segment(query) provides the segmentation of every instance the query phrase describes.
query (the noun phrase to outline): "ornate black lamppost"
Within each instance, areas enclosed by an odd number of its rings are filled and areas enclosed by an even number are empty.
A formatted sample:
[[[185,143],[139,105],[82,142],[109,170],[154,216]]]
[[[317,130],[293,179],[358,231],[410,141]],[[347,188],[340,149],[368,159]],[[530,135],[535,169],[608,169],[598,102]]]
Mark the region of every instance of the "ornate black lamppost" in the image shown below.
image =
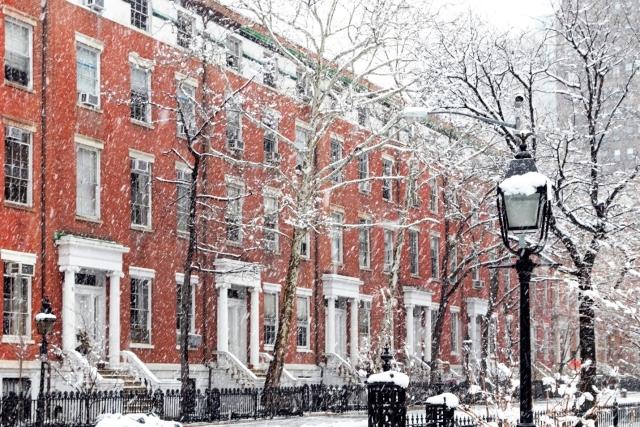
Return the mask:
[[[497,187],[497,205],[502,239],[506,248],[518,258],[514,266],[518,274],[520,285],[520,320],[519,324],[520,336],[519,350],[520,354],[520,412],[519,427],[533,427],[532,395],[531,351],[529,290],[531,275],[535,264],[530,256],[540,253],[544,246],[548,231],[548,222],[550,214],[549,186],[548,179],[537,171],[534,159],[526,150],[526,136],[521,136],[520,151],[509,164],[504,179]]]
[[[45,297],[42,301],[41,311],[36,315],[35,320],[37,329],[42,338],[40,350],[41,367],[39,387],[39,392],[37,404],[37,416],[36,425],[40,427],[44,425],[44,412],[45,408],[44,403],[44,387],[46,375],[45,365],[48,363],[48,347],[47,336],[52,330],[56,320],[56,316],[52,312],[50,301]]]

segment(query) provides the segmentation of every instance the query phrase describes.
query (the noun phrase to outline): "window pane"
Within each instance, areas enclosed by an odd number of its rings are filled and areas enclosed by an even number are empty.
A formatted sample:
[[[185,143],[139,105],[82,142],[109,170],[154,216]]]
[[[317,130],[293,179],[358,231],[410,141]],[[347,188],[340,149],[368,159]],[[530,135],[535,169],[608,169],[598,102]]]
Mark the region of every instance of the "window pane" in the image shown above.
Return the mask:
[[[16,23],[6,19],[5,22],[5,62],[4,67],[6,80],[25,86],[29,86],[31,79],[31,51],[30,47],[31,37],[31,28],[25,25]]]
[[[79,44],[77,47],[77,91],[80,93],[85,93],[97,96],[99,95],[98,78],[98,53],[94,50]]]
[[[98,217],[97,199],[98,195],[98,152],[96,151],[80,147],[77,152],[77,177],[76,175],[77,184],[76,207],[78,215],[93,217]]]
[[[20,275],[21,265],[14,263],[4,263],[3,292],[3,334],[9,335],[26,336],[28,331],[27,326],[30,321],[30,305],[29,292],[31,284],[31,277]]]
[[[137,159],[131,159],[132,168],[131,173],[131,192],[132,214],[132,224],[146,226],[151,226],[151,163],[149,162]]]
[[[150,291],[149,280],[145,279],[131,278],[131,298],[130,313],[131,335],[131,341],[137,343],[150,343]]]
[[[31,134],[18,128],[5,127],[5,157],[4,161],[5,187],[5,200],[22,204],[28,204],[32,201],[30,199],[31,181]]]

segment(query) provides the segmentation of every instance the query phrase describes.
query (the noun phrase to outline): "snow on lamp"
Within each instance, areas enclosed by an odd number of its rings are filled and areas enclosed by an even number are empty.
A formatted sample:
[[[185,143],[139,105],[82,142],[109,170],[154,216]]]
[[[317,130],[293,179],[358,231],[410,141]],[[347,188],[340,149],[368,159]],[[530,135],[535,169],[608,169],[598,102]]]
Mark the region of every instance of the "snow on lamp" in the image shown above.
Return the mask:
[[[45,299],[42,303],[41,313],[36,314],[35,319],[37,330],[40,335],[45,336],[51,332],[56,320],[56,316],[52,312],[51,306],[49,302]]]

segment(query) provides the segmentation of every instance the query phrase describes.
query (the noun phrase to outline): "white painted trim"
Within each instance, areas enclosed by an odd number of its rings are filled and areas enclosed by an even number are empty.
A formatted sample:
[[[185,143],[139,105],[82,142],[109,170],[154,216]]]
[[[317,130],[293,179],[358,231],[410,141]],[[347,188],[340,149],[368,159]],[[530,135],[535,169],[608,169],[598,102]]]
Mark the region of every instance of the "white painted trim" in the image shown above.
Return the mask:
[[[364,284],[359,278],[334,274],[323,274],[321,278],[323,282],[323,295],[328,298],[336,298],[340,297],[356,299],[360,298],[360,287]]]
[[[142,57],[136,52],[129,52],[128,59],[131,64],[140,68],[148,70],[153,70],[155,66],[155,60],[146,59]]]
[[[155,274],[156,274],[155,270],[146,268],[131,266],[130,265],[129,272],[129,276],[138,278],[155,279]]]
[[[231,175],[225,174],[225,175],[224,179],[226,184],[228,184],[235,185],[241,187],[244,191],[245,185],[245,184],[242,178]]]
[[[450,312],[455,313],[459,313],[461,311],[460,308],[460,307],[455,306],[451,306],[450,308]]]
[[[32,253],[21,252],[5,249],[0,249],[0,257],[2,260],[20,263],[25,264],[35,265],[37,260],[37,255]]]
[[[2,11],[3,15],[7,16],[20,21],[25,24],[35,27],[37,26],[38,20],[32,16],[28,15],[21,11],[6,5],[2,7]]]
[[[4,126],[9,127],[13,127],[18,128],[24,131],[27,131],[31,133],[35,133],[37,129],[36,125],[31,122],[25,122],[19,121],[13,118],[5,116],[2,116],[1,119]]]
[[[177,283],[182,284],[184,283],[184,273],[175,272],[175,279]],[[194,284],[198,285],[199,283],[199,277],[195,275],[191,275],[191,283]]]
[[[97,149],[98,150],[103,150],[104,148],[104,144],[102,141],[79,134],[75,134],[74,136],[74,140],[76,144],[78,144]]]
[[[308,288],[296,287],[296,296],[307,297],[311,297],[313,292],[312,289]]]
[[[130,342],[129,347],[131,349],[155,349],[155,345],[151,344],[141,343]]]
[[[179,72],[175,72],[175,77],[176,81],[180,84],[185,84],[190,86],[194,88],[194,89],[198,87],[199,86],[198,82],[194,77],[190,77]]]
[[[80,43],[99,51],[100,54],[104,49],[104,42],[85,35],[79,32],[75,32],[75,39],[76,43]]]
[[[469,313],[473,316],[481,315],[482,316],[486,315],[488,308],[488,301],[480,298],[470,297],[465,299],[468,309]]]
[[[360,294],[358,298],[361,301],[365,302],[372,303],[373,299],[373,297],[372,295]]]
[[[26,345],[35,344],[35,342],[30,335],[21,336],[15,335],[2,335],[0,342],[4,343],[13,344],[22,344]],[[31,310],[29,308],[29,314],[31,314]],[[30,334],[30,327],[28,327],[29,331]]]
[[[156,162],[155,161],[155,156],[141,151],[130,148],[129,149],[129,157],[136,159],[143,160],[152,163]]]
[[[94,269],[110,272],[122,272],[123,268],[122,255],[129,252],[129,248],[114,242],[110,242],[102,240],[89,238],[85,238],[72,235],[64,235],[55,242],[58,247],[58,264],[61,268],[76,267]]]
[[[181,161],[176,161],[175,164],[175,169],[178,170],[190,173],[191,174],[193,170],[193,168],[187,164]]]
[[[427,307],[431,306],[432,292],[421,289],[410,287],[406,287],[403,289],[404,295],[404,301],[405,305],[411,305],[423,307]]]
[[[215,272],[216,288],[236,286],[234,287],[253,288],[260,289],[261,285],[260,275],[261,273],[261,267],[257,264],[224,258],[219,258],[214,262]]]
[[[266,283],[263,282],[262,286],[263,290],[263,292],[268,293],[280,293],[281,291],[281,286],[280,284]]]

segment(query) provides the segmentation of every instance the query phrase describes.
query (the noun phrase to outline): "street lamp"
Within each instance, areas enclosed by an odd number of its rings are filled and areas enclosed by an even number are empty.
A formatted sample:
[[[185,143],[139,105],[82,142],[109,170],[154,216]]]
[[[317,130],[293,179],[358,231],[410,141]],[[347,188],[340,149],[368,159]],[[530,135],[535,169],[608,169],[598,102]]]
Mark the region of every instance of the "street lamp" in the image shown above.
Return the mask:
[[[48,348],[47,335],[52,331],[57,317],[52,313],[52,309],[49,301],[46,297],[43,298],[40,312],[35,316],[35,320],[37,329],[42,338],[41,346],[40,350],[41,368],[38,399],[37,404],[37,416],[36,425],[40,427],[44,425],[44,393],[45,371],[45,366],[48,362]]]
[[[532,272],[535,265],[530,256],[542,252],[547,236],[549,218],[551,214],[549,193],[550,185],[547,177],[538,172],[534,160],[526,148],[526,139],[529,135],[521,131],[522,119],[518,114],[513,124],[494,119],[456,111],[430,111],[421,107],[409,107],[404,110],[402,115],[406,118],[423,119],[431,115],[450,114],[468,117],[487,123],[516,130],[516,136],[520,141],[520,150],[510,162],[503,181],[498,185],[498,214],[502,239],[506,248],[519,258],[514,266],[518,274],[520,283],[520,397],[520,412],[519,427],[533,427],[531,357],[529,286]],[[524,101],[523,95],[516,95],[514,105],[517,112],[521,111]]]

